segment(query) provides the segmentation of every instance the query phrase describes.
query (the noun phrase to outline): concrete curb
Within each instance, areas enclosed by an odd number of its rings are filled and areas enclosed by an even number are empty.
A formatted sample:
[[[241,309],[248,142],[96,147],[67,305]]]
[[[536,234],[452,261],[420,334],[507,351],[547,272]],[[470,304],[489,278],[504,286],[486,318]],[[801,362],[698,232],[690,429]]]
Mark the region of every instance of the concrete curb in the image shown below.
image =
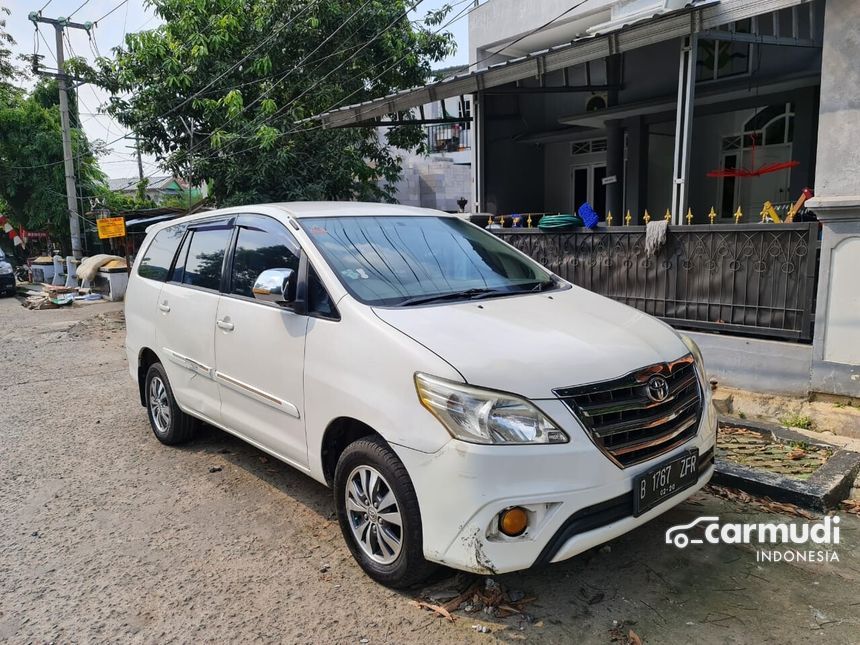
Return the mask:
[[[733,417],[719,416],[719,424],[739,427],[766,435],[781,443],[800,442],[835,450],[831,458],[805,481],[794,479],[786,476],[755,469],[718,458],[715,461],[714,483],[739,489],[758,496],[765,496],[777,501],[786,502],[818,511],[826,511],[834,508],[850,494],[852,484],[860,471],[860,453],[846,450],[822,441],[815,441],[806,436],[776,424],[738,419]]]

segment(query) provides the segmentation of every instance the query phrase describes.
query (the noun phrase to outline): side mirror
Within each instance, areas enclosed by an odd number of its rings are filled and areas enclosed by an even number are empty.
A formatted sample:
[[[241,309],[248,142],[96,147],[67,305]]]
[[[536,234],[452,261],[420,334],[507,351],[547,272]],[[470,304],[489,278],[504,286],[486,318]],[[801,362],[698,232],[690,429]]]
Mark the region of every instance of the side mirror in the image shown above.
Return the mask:
[[[254,298],[261,301],[284,305],[293,303],[296,299],[296,291],[297,275],[293,269],[285,268],[276,268],[263,271],[257,278],[252,289]]]

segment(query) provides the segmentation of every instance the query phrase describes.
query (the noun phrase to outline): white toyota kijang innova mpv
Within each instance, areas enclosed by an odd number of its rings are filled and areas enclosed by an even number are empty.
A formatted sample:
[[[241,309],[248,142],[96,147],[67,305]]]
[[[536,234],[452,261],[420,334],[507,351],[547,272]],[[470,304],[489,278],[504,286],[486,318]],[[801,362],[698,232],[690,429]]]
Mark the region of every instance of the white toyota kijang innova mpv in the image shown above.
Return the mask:
[[[290,203],[230,208],[152,225],[135,262],[126,296],[127,358],[156,438],[168,445],[189,440],[198,419],[225,430],[332,487],[341,529],[355,559],[373,579],[393,587],[421,581],[436,563],[474,572],[500,573],[563,560],[635,528],[671,508],[703,486],[712,475],[716,422],[700,354],[693,341],[648,315],[565,282],[495,236],[452,214],[403,206],[356,203]]]

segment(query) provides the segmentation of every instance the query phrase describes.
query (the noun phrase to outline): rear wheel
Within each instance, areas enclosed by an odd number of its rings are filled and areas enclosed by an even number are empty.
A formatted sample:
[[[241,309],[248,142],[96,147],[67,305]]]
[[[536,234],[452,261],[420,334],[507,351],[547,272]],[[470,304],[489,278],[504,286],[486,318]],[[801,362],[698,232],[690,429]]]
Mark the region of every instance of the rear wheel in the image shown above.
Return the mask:
[[[335,471],[334,486],[338,517],[343,535],[354,558],[370,577],[387,586],[401,588],[420,582],[430,575],[436,567],[424,559],[421,521],[417,498],[405,467],[393,451],[379,437],[367,437],[350,444],[340,457]]]
[[[192,438],[195,427],[195,419],[181,411],[177,405],[164,369],[160,363],[154,363],[147,371],[145,382],[146,406],[151,427],[157,439],[167,445],[174,445],[186,442]]]

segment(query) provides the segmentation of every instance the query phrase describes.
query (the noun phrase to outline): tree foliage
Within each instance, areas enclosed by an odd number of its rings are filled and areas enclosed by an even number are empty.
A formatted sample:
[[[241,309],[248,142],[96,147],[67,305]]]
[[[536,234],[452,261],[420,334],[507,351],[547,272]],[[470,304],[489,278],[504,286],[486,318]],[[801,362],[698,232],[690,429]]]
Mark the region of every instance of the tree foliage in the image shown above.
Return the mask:
[[[12,61],[12,52],[10,47],[16,43],[13,38],[6,30],[6,21],[5,16],[10,14],[9,9],[0,4],[0,101],[8,100],[9,96],[14,94],[18,91],[12,83],[20,74]]]
[[[68,218],[65,191],[62,139],[58,104],[51,97],[57,97],[57,85],[55,80],[41,80],[29,95],[17,90],[0,101],[0,196],[14,224],[30,229],[50,231],[55,239],[67,240]],[[93,148],[80,130],[74,129],[72,133],[79,183],[83,194],[92,195],[99,190],[105,190],[104,177],[97,165]]]
[[[159,158],[170,171],[198,182],[211,179],[213,196],[221,203],[307,199],[389,199],[401,164],[373,128],[324,130],[304,119],[338,105],[353,103],[424,83],[431,73],[431,64],[446,57],[455,49],[451,34],[434,33],[450,8],[431,13],[416,25],[406,13],[417,3],[400,0],[266,0],[250,3],[240,0],[150,0],[155,12],[166,22],[156,29],[128,35],[113,59],[99,59],[94,79],[117,96],[108,109],[120,122],[140,135],[142,150]],[[388,140],[397,147],[416,148],[423,143],[420,129],[405,126],[390,130]]]

